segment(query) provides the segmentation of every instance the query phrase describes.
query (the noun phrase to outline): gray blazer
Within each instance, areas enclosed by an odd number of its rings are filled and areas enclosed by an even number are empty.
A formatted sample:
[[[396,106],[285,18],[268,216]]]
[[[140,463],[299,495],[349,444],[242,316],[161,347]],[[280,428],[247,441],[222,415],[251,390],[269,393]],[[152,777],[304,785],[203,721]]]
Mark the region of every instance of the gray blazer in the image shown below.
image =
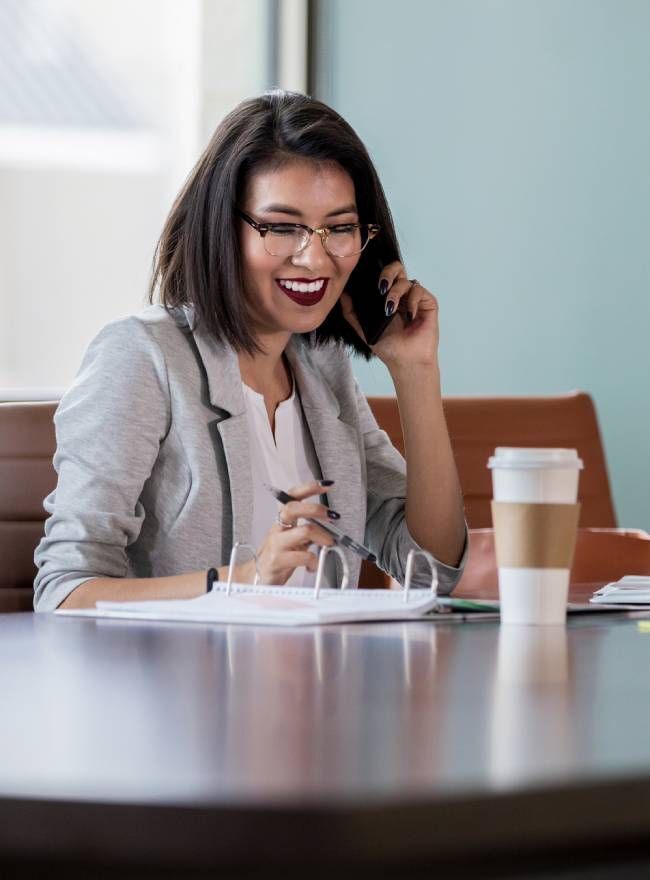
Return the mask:
[[[54,462],[59,484],[43,503],[49,515],[36,555],[35,609],[52,611],[83,581],[96,576],[123,577],[165,576],[227,564],[234,541],[250,541],[253,496],[247,423],[241,378],[235,352],[192,326],[191,313],[179,310],[172,315],[160,306],[149,306],[139,315],[109,323],[90,344],[75,381],[63,398],[55,416],[57,447]],[[300,337],[294,337],[287,351],[323,477],[336,480],[324,500],[341,513],[340,528],[372,549],[381,568],[402,581],[409,549],[417,547],[405,523],[405,462],[376,422],[365,399],[357,388],[346,353],[337,345],[311,350]],[[450,592],[463,570],[438,564],[441,592]],[[357,584],[361,559],[348,552],[351,582]],[[421,563],[417,570],[417,582],[424,586],[428,580]]]

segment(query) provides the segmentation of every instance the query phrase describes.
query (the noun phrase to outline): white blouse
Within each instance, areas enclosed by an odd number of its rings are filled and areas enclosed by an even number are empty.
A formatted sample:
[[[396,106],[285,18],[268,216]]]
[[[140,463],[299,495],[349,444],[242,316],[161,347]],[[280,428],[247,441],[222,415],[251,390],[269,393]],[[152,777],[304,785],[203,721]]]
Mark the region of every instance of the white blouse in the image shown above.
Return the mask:
[[[244,384],[244,396],[249,424],[249,434],[253,487],[253,512],[251,542],[256,548],[260,546],[269,529],[277,520],[278,513],[282,505],[263,487],[265,483],[287,491],[300,484],[314,481],[322,478],[313,443],[304,415],[294,379],[291,396],[278,404],[275,413],[275,438],[272,432],[263,396]],[[315,572],[308,572],[303,566],[296,569],[286,583],[295,586],[313,586],[315,582]],[[310,545],[311,552],[317,552],[317,545]],[[328,585],[325,577],[323,587]]]

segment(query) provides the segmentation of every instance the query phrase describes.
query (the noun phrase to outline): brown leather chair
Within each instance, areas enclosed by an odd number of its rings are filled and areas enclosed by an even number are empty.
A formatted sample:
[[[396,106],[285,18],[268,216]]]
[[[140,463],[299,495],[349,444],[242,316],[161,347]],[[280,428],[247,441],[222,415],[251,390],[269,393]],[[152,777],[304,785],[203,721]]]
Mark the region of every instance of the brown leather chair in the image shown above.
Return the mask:
[[[465,512],[470,529],[484,529],[492,526],[490,505],[492,494],[491,475],[487,467],[488,458],[497,446],[516,446],[576,448],[585,465],[580,477],[581,527],[615,528],[616,520],[602,442],[593,401],[585,392],[572,392],[555,396],[537,397],[445,397],[444,404],[446,418],[465,502]],[[404,446],[397,402],[394,397],[369,397],[369,403],[379,424],[388,434],[393,444],[404,454]],[[365,586],[385,582],[385,576],[373,566],[364,563],[360,583]],[[465,576],[464,583],[470,580],[471,569]]]
[[[52,463],[55,446],[53,415],[57,404],[52,402],[25,402],[21,403],[0,403],[0,612],[33,610],[33,582],[36,571],[33,559],[34,550],[42,535],[45,516],[42,500],[56,485],[56,476]]]
[[[584,392],[572,392],[550,397],[445,398],[445,409],[448,426],[464,493],[467,517],[471,528],[491,527],[490,503],[492,495],[491,475],[486,466],[488,458],[496,446],[523,446],[575,448],[585,464],[580,476],[579,495],[581,506],[580,527],[613,527],[617,525],[602,441],[594,404],[590,395]]]
[[[551,447],[576,448],[585,465],[580,477],[581,527],[616,527],[616,519],[602,442],[593,401],[586,392],[573,392],[550,397],[446,397],[443,404],[464,498],[467,521],[470,528],[486,528],[492,525],[490,507],[492,493],[491,476],[487,466],[487,460],[497,446]],[[368,401],[379,424],[388,434],[395,446],[404,454],[404,447],[397,403],[395,397],[370,397]]]

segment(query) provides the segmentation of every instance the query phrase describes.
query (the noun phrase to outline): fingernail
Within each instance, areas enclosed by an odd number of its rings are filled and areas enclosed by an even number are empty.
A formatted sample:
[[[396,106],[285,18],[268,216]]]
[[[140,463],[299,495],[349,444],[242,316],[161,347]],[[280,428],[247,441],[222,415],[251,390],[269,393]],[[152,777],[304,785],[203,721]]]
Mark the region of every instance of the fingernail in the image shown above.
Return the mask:
[[[395,308],[395,305],[393,301],[387,301],[385,309],[385,313],[388,317],[392,315]]]
[[[389,285],[387,279],[383,278],[382,278],[379,283],[379,291],[382,296],[383,296],[387,293]]]
[[[335,480],[327,479],[322,479],[318,481],[321,486],[330,486],[334,485]]]
[[[340,514],[334,510],[330,509],[328,509],[327,514],[328,518],[333,519],[331,520],[336,520],[340,519]]]

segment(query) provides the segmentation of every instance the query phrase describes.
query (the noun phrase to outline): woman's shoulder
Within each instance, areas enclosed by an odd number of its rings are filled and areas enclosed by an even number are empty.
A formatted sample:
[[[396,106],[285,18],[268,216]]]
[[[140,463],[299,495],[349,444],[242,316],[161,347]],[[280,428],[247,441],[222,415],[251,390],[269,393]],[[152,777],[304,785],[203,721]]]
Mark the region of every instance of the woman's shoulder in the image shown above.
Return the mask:
[[[190,328],[191,319],[183,309],[168,310],[163,305],[154,304],[146,307],[139,312],[112,320],[103,326],[96,338],[111,340],[125,337],[136,343],[138,339],[151,338],[162,343],[167,342],[177,342]]]
[[[104,325],[87,346],[75,381],[98,381],[103,377],[110,377],[113,384],[127,384],[134,381],[139,382],[146,376],[157,376],[156,382],[166,383],[169,364],[178,363],[182,366],[185,361],[183,351],[189,349],[185,336],[188,331],[188,318],[181,313],[175,314],[166,310],[162,306],[152,305],[135,314],[115,319]]]
[[[138,361],[142,359],[167,360],[169,356],[187,349],[186,337],[190,327],[190,320],[183,310],[168,311],[163,306],[155,304],[146,307],[138,313],[114,319],[103,326],[88,345],[86,356],[93,354],[118,358],[123,361]]]

